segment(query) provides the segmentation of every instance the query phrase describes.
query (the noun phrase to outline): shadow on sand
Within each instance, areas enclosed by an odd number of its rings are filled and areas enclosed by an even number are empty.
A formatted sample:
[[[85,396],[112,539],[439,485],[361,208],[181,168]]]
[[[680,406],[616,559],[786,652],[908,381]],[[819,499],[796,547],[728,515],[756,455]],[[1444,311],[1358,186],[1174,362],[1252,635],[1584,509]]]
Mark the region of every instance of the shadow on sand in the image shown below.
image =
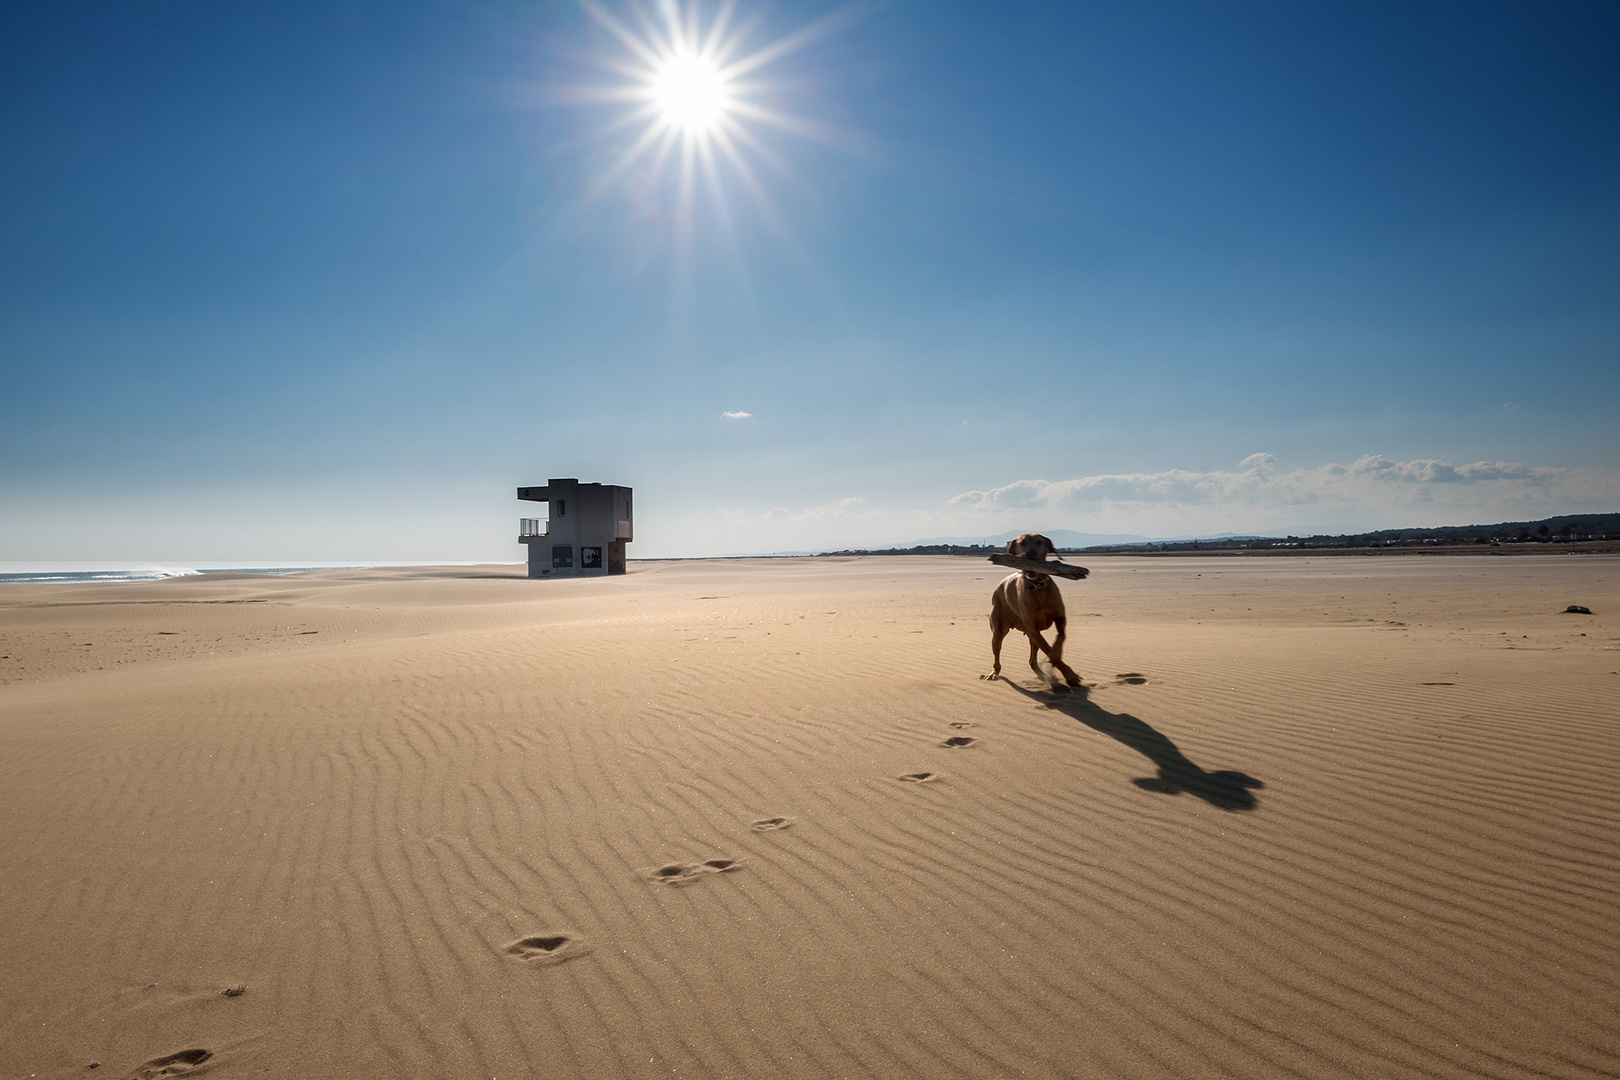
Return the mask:
[[[1053,683],[1049,694],[1041,694],[1006,680],[1019,693],[1049,709],[1062,713],[1144,755],[1156,766],[1158,776],[1138,778],[1131,782],[1145,790],[1173,795],[1189,793],[1220,809],[1232,811],[1253,810],[1258,803],[1251,790],[1264,788],[1263,782],[1242,772],[1228,771],[1207,772],[1186,757],[1170,739],[1145,722],[1131,715],[1109,713],[1090,701],[1086,690]]]

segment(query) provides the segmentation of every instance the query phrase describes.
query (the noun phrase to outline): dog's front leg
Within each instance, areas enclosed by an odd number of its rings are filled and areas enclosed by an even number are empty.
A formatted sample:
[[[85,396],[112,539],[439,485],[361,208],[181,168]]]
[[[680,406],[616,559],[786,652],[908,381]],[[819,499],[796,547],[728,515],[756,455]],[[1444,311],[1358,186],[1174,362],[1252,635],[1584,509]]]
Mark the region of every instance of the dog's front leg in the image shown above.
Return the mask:
[[[981,679],[994,679],[999,677],[1001,673],[1001,663],[1000,656],[1003,640],[1011,628],[1001,611],[997,609],[992,611],[990,618],[992,633],[993,670],[989,675],[981,675]]]

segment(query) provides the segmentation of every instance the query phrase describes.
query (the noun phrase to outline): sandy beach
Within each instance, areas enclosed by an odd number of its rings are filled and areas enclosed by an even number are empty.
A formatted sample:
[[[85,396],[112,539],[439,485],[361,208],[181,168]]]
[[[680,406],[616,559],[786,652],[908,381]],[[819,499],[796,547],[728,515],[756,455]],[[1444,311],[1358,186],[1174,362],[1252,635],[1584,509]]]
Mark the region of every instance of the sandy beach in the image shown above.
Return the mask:
[[[1094,559],[1089,581],[1063,583],[1078,693],[1030,672],[1021,635],[1008,639],[1004,679],[989,682],[988,595],[1005,572],[980,559],[935,557],[634,562],[625,577],[531,582],[507,566],[187,577],[141,584],[8,586],[0,597],[0,1077],[876,1077],[1615,1077],[1620,1064],[1620,555]]]

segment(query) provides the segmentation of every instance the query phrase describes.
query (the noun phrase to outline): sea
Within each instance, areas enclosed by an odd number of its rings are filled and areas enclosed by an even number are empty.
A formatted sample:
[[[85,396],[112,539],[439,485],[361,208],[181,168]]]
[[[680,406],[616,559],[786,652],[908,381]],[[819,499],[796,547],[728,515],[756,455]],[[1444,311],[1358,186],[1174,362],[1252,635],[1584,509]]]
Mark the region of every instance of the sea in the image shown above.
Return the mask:
[[[377,561],[361,563],[293,563],[247,566],[221,562],[202,562],[191,564],[126,562],[122,563],[0,561],[0,585],[16,584],[137,583],[196,575],[241,574],[275,576],[327,570],[350,570],[393,567],[430,566],[469,566],[490,565],[492,561],[426,560],[410,561]]]
[[[157,564],[136,565],[69,563],[52,564],[0,562],[0,585],[16,584],[133,583],[196,575],[225,574],[283,575],[319,570],[360,569],[381,564],[340,564],[261,566],[251,567],[207,564],[196,566],[181,566]]]

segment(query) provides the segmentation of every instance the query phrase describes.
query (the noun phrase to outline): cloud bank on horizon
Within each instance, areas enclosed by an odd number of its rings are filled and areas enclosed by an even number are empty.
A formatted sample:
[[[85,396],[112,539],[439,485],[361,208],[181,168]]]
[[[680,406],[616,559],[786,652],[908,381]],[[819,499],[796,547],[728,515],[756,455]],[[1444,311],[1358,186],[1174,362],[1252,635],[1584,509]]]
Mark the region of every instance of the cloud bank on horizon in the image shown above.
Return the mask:
[[[1042,479],[1020,480],[982,491],[963,492],[949,503],[1000,522],[1033,511],[1098,519],[1108,523],[1174,522],[1178,531],[1252,532],[1287,525],[1290,529],[1311,528],[1315,522],[1338,522],[1347,530],[1439,524],[1468,524],[1607,510],[1620,505],[1620,470],[1589,467],[1534,467],[1515,462],[1450,463],[1432,458],[1397,462],[1380,455],[1366,455],[1350,463],[1279,470],[1274,454],[1258,453],[1242,460],[1234,471],[1169,470],[1153,473],[1099,475],[1054,481]]]
[[[796,510],[778,506],[759,513],[737,508],[689,515],[683,530],[731,553],[905,544],[931,537],[986,537],[1004,532],[1062,528],[1098,534],[1134,533],[1153,537],[1232,534],[1349,533],[1389,528],[1492,523],[1580,513],[1612,513],[1620,504],[1620,468],[1535,466],[1514,462],[1452,463],[1435,459],[1396,461],[1374,453],[1349,462],[1283,469],[1271,453],[1255,453],[1230,470],[1166,470],[1152,473],[1104,474],[1059,480],[1027,479],[960,493],[933,507],[852,496]],[[712,535],[704,524],[723,522],[724,532]]]

